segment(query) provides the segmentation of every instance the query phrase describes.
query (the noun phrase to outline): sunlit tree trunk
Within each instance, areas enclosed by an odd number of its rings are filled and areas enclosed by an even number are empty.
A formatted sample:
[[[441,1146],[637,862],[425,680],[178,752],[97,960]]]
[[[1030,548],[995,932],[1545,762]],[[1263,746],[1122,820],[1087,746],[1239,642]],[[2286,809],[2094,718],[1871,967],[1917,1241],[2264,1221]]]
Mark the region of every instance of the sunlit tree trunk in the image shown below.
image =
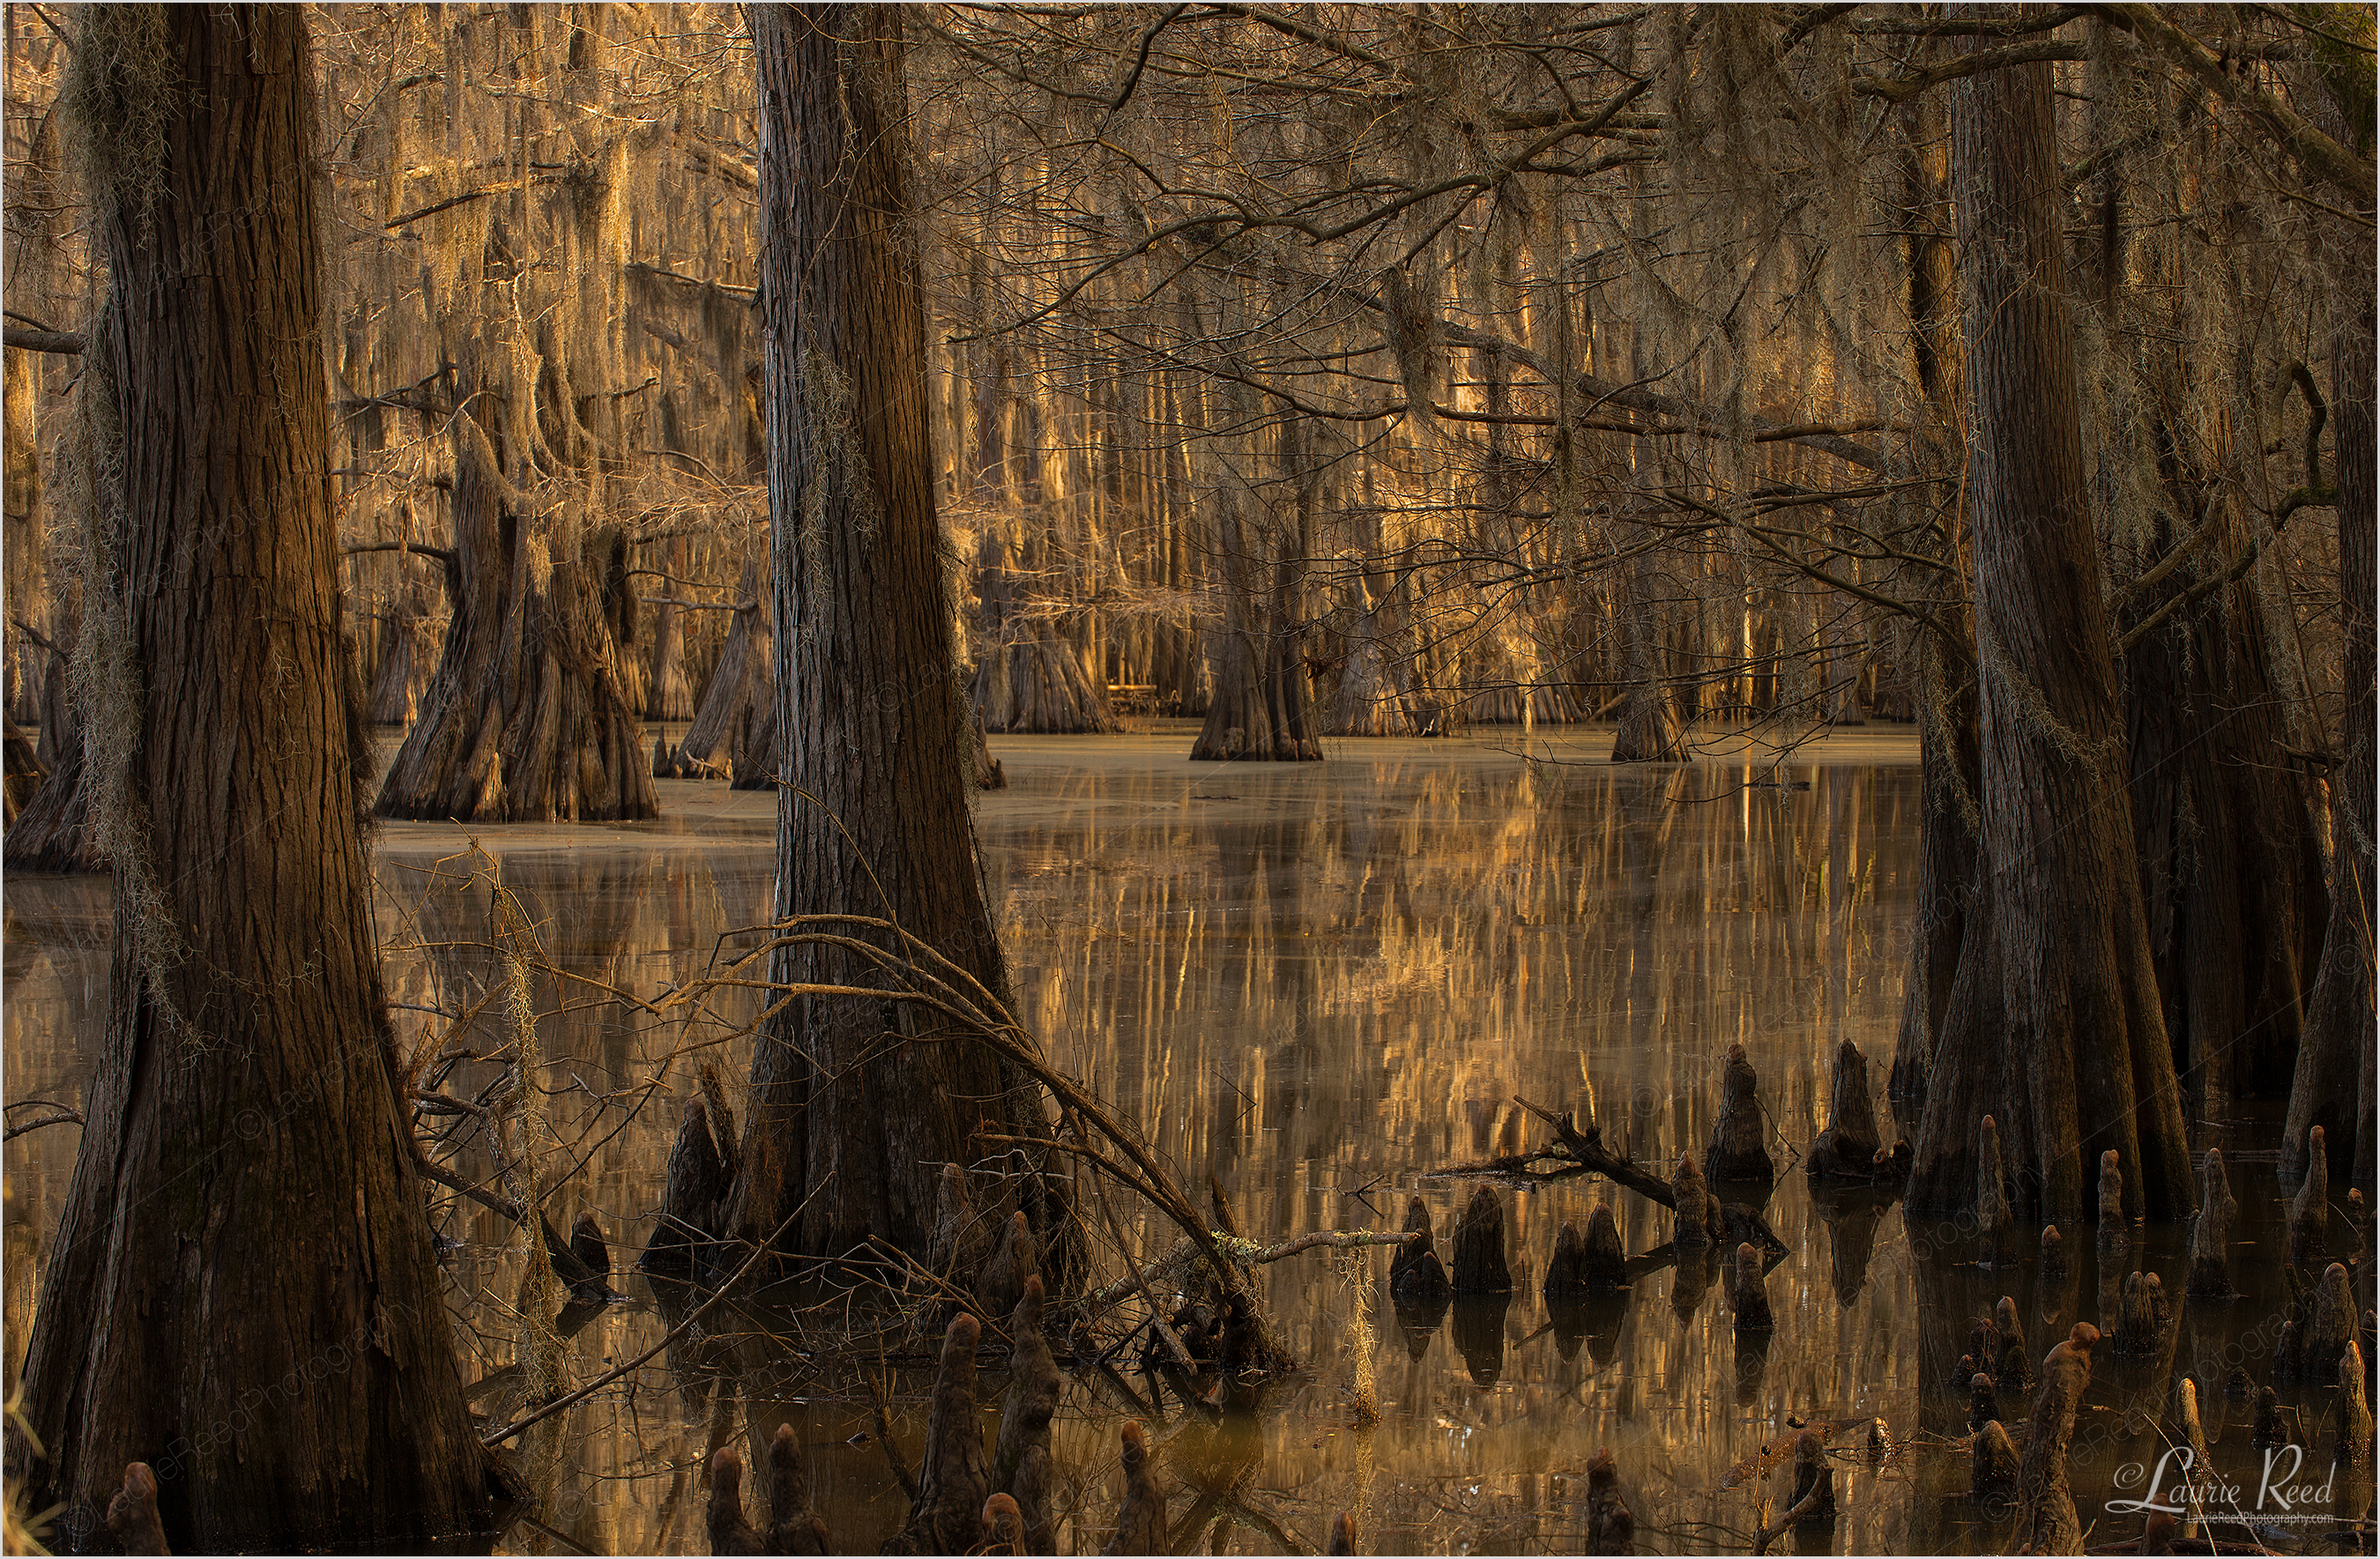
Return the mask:
[[[901,14],[890,6],[770,6],[751,11],[759,87],[764,381],[777,644],[780,798],[777,911],[892,917],[1005,1000],[1005,967],[982,893],[966,801],[972,761],[933,490],[921,273],[903,225],[910,219]],[[757,1040],[745,1163],[729,1217],[741,1238],[764,1240],[799,1207],[787,1245],[800,1253],[840,1257],[872,1239],[923,1255],[932,1226],[941,1165],[1006,1152],[983,1136],[1039,1130],[1038,1094],[994,1055],[916,1003],[808,996],[788,1003]],[[771,966],[777,980],[876,986],[887,978],[880,965],[838,949],[785,949]],[[1039,1225],[1038,1179],[1010,1191]]]
[[[67,1209],[54,1239],[25,1372],[25,1417],[46,1454],[31,1465],[30,1509],[65,1500],[68,1528],[88,1533],[133,1458],[157,1469],[165,1532],[178,1551],[386,1546],[485,1526],[490,1463],[468,1420],[395,1074],[358,830],[359,696],[341,624],[322,339],[322,257],[312,180],[290,175],[314,159],[314,66],[297,7],[93,7],[79,48],[91,137],[118,146],[138,115],[161,113],[154,166],[121,163],[99,221],[115,297],[92,343],[93,370],[113,376],[122,407],[119,548],[91,585],[124,674],[106,682],[91,784],[117,873],[111,1012]],[[25,1464],[12,1424],[11,1470]]]

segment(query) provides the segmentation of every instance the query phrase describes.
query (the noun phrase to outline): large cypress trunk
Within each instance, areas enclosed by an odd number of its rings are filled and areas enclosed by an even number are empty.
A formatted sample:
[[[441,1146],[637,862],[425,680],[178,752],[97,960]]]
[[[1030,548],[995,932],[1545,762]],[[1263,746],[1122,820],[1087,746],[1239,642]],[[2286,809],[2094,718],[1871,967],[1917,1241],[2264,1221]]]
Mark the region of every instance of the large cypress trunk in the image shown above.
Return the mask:
[[[624,685],[618,622],[629,600],[624,569],[614,566],[617,532],[567,535],[552,514],[523,514],[503,469],[504,456],[471,405],[478,395],[458,393],[452,510],[459,584],[440,663],[415,722],[390,767],[373,810],[384,817],[494,822],[650,818],[659,815],[658,802],[628,689]]]
[[[2207,1128],[2229,1119],[2236,1097],[2286,1090],[2327,913],[2320,849],[2295,780],[2272,759],[2287,737],[2251,584],[2240,581],[2151,629],[2125,656],[2126,713],[2147,924],[2166,1021],[2193,1120]],[[2162,598],[2135,602],[2132,611],[2145,615]],[[2168,591],[2188,589],[2193,582],[2176,577]],[[2201,524],[2227,523],[2208,513]]]
[[[379,1546],[483,1526],[490,1462],[469,1429],[396,1092],[358,830],[359,693],[341,626],[321,326],[322,260],[312,179],[315,74],[298,10],[278,6],[92,8],[78,53],[91,137],[126,151],[98,224],[116,295],[91,350],[120,391],[122,441],[119,544],[85,591],[125,671],[90,718],[106,727],[90,780],[117,872],[111,1013],[67,1205],[54,1241],[25,1370],[26,1420],[47,1454],[30,1467],[31,1508],[61,1499],[86,1533],[134,1458],[155,1468],[165,1531],[176,1550]]]
[[[2283,1147],[2282,1171],[2292,1182],[2307,1173],[2306,1147],[2312,1128],[2323,1126],[2334,1172],[2350,1172],[2368,1191],[2374,1178],[2374,989],[2373,921],[2375,820],[2375,573],[2374,411],[2375,319],[2368,246],[2358,246],[2363,263],[2350,271],[2360,297],[2334,348],[2340,595],[2344,616],[2346,707],[2341,748],[2332,774],[2334,851],[2330,915],[2301,1037]]]
[[[2024,1202],[2045,1221],[2080,1223],[2100,1152],[2116,1149],[2125,1167],[2125,1214],[2180,1215],[2190,1207],[2188,1142],[2146,937],[2105,598],[2082,463],[2071,324],[2067,315],[2050,66],[2034,64],[1978,74],[1952,89],[1953,176],[1961,260],[1970,521],[1973,538],[1982,784],[1977,885],[1917,1142],[1911,1203],[1929,1209],[1961,1209],[1973,1201],[1979,1120],[1995,1115]]]
[[[775,767],[793,786],[779,792],[777,912],[891,916],[1005,1001],[1005,966],[982,894],[966,800],[972,749],[944,579],[926,390],[922,284],[909,221],[900,12],[887,6],[756,6],[751,14],[759,74],[764,377],[775,612],[778,664]],[[744,1166],[728,1216],[735,1235],[763,1240],[799,1207],[788,1244],[799,1252],[841,1257],[872,1238],[924,1256],[935,1216],[941,1166],[1004,1151],[975,1136],[1040,1130],[1039,1099],[1006,1063],[917,1003],[810,995],[787,1002],[765,1024],[756,1046]],[[840,948],[783,949],[771,964],[776,980],[880,987],[882,966]],[[855,928],[899,959],[897,944]]]
[[[1322,757],[1305,660],[1304,595],[1317,480],[1294,419],[1283,419],[1280,431],[1279,465],[1296,483],[1291,514],[1275,514],[1269,500],[1229,487],[1215,496],[1213,540],[1224,604],[1223,622],[1209,634],[1208,657],[1214,685],[1204,724],[1190,755],[1194,759],[1316,761]]]

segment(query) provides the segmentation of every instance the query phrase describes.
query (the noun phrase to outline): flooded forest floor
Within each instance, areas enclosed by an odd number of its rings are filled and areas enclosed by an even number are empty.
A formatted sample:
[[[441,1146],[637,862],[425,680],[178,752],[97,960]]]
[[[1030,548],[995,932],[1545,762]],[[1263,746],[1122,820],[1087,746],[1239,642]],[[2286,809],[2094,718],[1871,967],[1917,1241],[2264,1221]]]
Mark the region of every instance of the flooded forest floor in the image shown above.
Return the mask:
[[[1609,1204],[1632,1257],[1667,1245],[1670,1213],[1597,1178],[1501,1188],[1515,1291],[1430,1315],[1390,1303],[1388,1249],[1314,1252],[1256,1269],[1300,1374],[1225,1412],[1141,1373],[1136,1344],[1101,1364],[1053,1335],[1064,1381],[1054,1440],[1058,1552],[1098,1552],[1117,1519],[1119,1424],[1147,1424],[1175,1552],[1318,1552],[1342,1511],[1368,1552],[1576,1553],[1588,1541],[1587,1464],[1609,1447],[1642,1551],[1744,1553],[1786,1505],[1797,1429],[1883,1420],[1882,1455],[1863,1429],[1834,1445],[1839,1517],[1779,1540],[1799,1552],[1998,1552],[2014,1532],[2010,1506],[1969,1498],[1969,1388],[1954,1377],[1975,1320],[2010,1297],[2036,1358],[2079,1320],[2113,1334],[2130,1273],[2160,1273],[2175,1316],[2146,1347],[2097,1353],[2071,1452],[2076,1505],[2095,1547],[2138,1537],[2142,1475],[2168,1448],[2180,1380],[2194,1379],[2213,1462],[2247,1506],[2269,1470],[2232,1373],[2261,1389],[2289,1292],[2275,1166],[2280,1101],[2221,1128],[2240,1208],[2236,1299],[2184,1299],[2188,1227],[2151,1225],[2111,1246],[2075,1238],[2070,1273],[1979,1265],[1965,1230],[1910,1221],[1888,1195],[1814,1190],[1799,1161],[1826,1118],[1840,1044],[1868,1056],[1882,1118],[1916,891],[1920,792],[1914,732],[1894,726],[1827,737],[1779,759],[1741,746],[1682,766],[1610,766],[1608,732],[1332,743],[1324,765],[1186,763],[1188,725],[1119,737],[994,739],[1011,784],[979,801],[976,828],[1022,1020],[1063,1068],[1142,1125],[1187,1186],[1216,1177],[1250,1239],[1398,1227],[1417,1194],[1445,1237],[1480,1182],[1422,1172],[1518,1151],[1546,1136],[1514,1097],[1573,1111],[1657,1172],[1708,1142],[1731,1044],[1756,1067],[1779,1178],[1759,1209],[1788,1250],[1767,1276],[1773,1335],[1738,1339],[1725,1280],[1706,1262],[1649,1265],[1618,1296],[1556,1318],[1538,1294],[1557,1231]],[[648,998],[701,977],[724,937],[770,916],[775,798],[665,780],[659,823],[578,828],[382,826],[372,839],[390,997],[407,1044],[438,1040],[499,981],[471,848],[492,856],[557,969],[537,984],[550,1120],[565,1154],[553,1223],[594,1215],[621,1292],[566,1343],[582,1383],[660,1343],[672,1320],[633,1263],[650,1233],[698,1053],[741,1095],[751,1003],[662,1022],[602,988]],[[908,1513],[892,1459],[914,1467],[925,1437],[930,1349],[859,1361],[820,1343],[835,1315],[745,1310],[743,1339],[668,1351],[569,1411],[539,1441],[552,1536],[513,1528],[513,1551],[707,1553],[702,1509],[710,1452],[736,1444],[750,1464],[787,1423],[836,1552],[875,1552]],[[105,1020],[110,896],[104,878],[6,880],[6,1096],[78,1105]],[[521,1241],[498,1215],[439,1190],[436,1210],[465,1371],[492,1422],[506,1422]],[[64,1126],[6,1146],[6,1317],[12,1378],[78,1144]],[[2258,1535],[2277,1548],[2335,1546],[2336,1513],[2365,1508],[2369,1484],[2299,1503],[2324,1519],[2293,1525],[2266,1500]],[[2323,1481],[2332,1386],[2279,1382],[2280,1405],[2302,1416],[2306,1485]],[[1162,1222],[1120,1207],[1126,1239],[1154,1256],[1173,1242]],[[978,1392],[990,1434],[1005,1379],[994,1349]],[[466,1097],[500,1070],[464,1060],[441,1083]],[[869,1376],[881,1377],[894,1457],[879,1442]],[[1357,1427],[1360,1380],[1374,1383],[1380,1421]]]

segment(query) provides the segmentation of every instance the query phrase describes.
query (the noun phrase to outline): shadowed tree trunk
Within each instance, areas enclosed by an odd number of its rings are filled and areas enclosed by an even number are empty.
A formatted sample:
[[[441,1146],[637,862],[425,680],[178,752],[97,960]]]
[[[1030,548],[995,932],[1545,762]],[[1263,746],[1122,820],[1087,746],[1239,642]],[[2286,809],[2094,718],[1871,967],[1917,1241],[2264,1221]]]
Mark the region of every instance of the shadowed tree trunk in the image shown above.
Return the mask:
[[[122,440],[116,555],[95,560],[85,598],[125,674],[108,683],[91,781],[117,872],[112,1009],[67,1205],[54,1241],[25,1370],[26,1419],[47,1454],[30,1467],[31,1508],[65,1500],[67,1529],[90,1533],[133,1458],[155,1468],[165,1534],[178,1551],[389,1545],[485,1526],[490,1463],[467,1418],[395,1081],[358,831],[359,695],[339,615],[314,181],[290,175],[314,160],[314,65],[295,6],[92,8],[78,48],[89,135],[116,178],[96,224],[116,296],[91,346],[120,393]],[[10,1468],[24,1468],[27,1448],[11,1426]]]
[[[2282,1170],[2293,1183],[2306,1173],[2306,1146],[2312,1127],[2323,1126],[2333,1173],[2349,1173],[2369,1191],[2374,1175],[2374,997],[2373,907],[2375,825],[2375,532],[2374,401],[2375,309],[2369,281],[2369,241],[2353,284],[2362,291],[2351,322],[2339,332],[2334,355],[2340,593],[2345,615],[2345,710],[2342,748],[2332,774],[2334,840],[2331,911],[2301,1039],[2283,1145]]]
[[[776,768],[796,788],[779,792],[777,911],[890,916],[1005,1000],[1004,961],[982,895],[965,794],[972,777],[968,707],[958,677],[933,489],[921,272],[904,228],[910,217],[900,12],[870,6],[768,6],[751,11],[759,87],[762,323],[775,620],[801,628],[778,634]],[[941,1166],[1004,1152],[978,1134],[1039,1131],[1038,1095],[990,1050],[952,1034],[919,1004],[816,996],[793,999],[763,1026],[756,1045],[743,1174],[731,1199],[731,1233],[760,1241],[800,1207],[788,1244],[801,1253],[840,1257],[872,1238],[925,1256],[935,1217]],[[882,967],[844,949],[809,945],[780,950],[771,968],[779,981],[880,985]],[[1048,1216],[1030,1189],[1025,1208],[1037,1227]]]
[[[1954,1210],[1973,1203],[1979,1120],[1996,1116],[2022,1203],[2046,1221],[2078,1224],[2090,1205],[2090,1172],[2103,1149],[2121,1154],[2127,1214],[2178,1216],[2191,1206],[2187,1142],[2144,925],[2104,589],[2083,473],[2071,324],[2067,315],[2050,66],[2034,63],[1977,75],[1952,88],[1953,177],[1960,242],[1982,765],[1978,880],[1917,1140],[1911,1204]]]

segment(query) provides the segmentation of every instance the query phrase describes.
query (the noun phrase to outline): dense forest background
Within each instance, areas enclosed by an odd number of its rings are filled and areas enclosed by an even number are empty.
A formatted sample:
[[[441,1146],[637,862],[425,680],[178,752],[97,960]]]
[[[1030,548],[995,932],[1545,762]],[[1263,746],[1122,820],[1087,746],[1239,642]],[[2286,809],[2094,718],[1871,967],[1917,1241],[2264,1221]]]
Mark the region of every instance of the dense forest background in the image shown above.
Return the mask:
[[[2339,287],[2362,287],[2352,216],[2273,158],[2255,100],[2287,89],[2298,116],[2367,139],[2357,10],[2208,9],[2174,39],[2071,6],[1985,22],[1773,9],[1482,7],[1278,12],[1230,6],[1177,12],[949,9],[920,14],[909,51],[941,505],[976,703],[990,731],[1097,731],[1140,708],[1212,715],[1202,752],[1310,756],[1318,737],[1617,719],[1624,754],[1664,757],[1697,719],[1815,724],[1951,719],[1926,646],[1964,665],[1968,581],[1959,519],[1960,435],[1944,83],[1990,60],[2057,60],[2062,189],[2095,524],[2135,705],[2197,688],[2301,755],[2281,775],[2304,811],[2343,714],[2334,527],[2302,522],[2330,443],[2322,404]],[[572,627],[524,625],[585,686],[582,741],[625,720],[704,718],[670,761],[735,767],[770,667],[756,331],[753,75],[733,7],[358,8],[317,12],[345,574],[375,723],[456,720],[432,688],[455,613],[535,598]],[[75,357],[10,353],[8,699],[12,719],[37,729],[77,625]],[[8,11],[8,309],[19,331],[73,332],[101,297],[54,99],[67,52],[45,11]],[[478,420],[547,565],[456,577],[458,407]],[[604,816],[651,804],[624,772],[592,794],[506,780],[500,815]]]

